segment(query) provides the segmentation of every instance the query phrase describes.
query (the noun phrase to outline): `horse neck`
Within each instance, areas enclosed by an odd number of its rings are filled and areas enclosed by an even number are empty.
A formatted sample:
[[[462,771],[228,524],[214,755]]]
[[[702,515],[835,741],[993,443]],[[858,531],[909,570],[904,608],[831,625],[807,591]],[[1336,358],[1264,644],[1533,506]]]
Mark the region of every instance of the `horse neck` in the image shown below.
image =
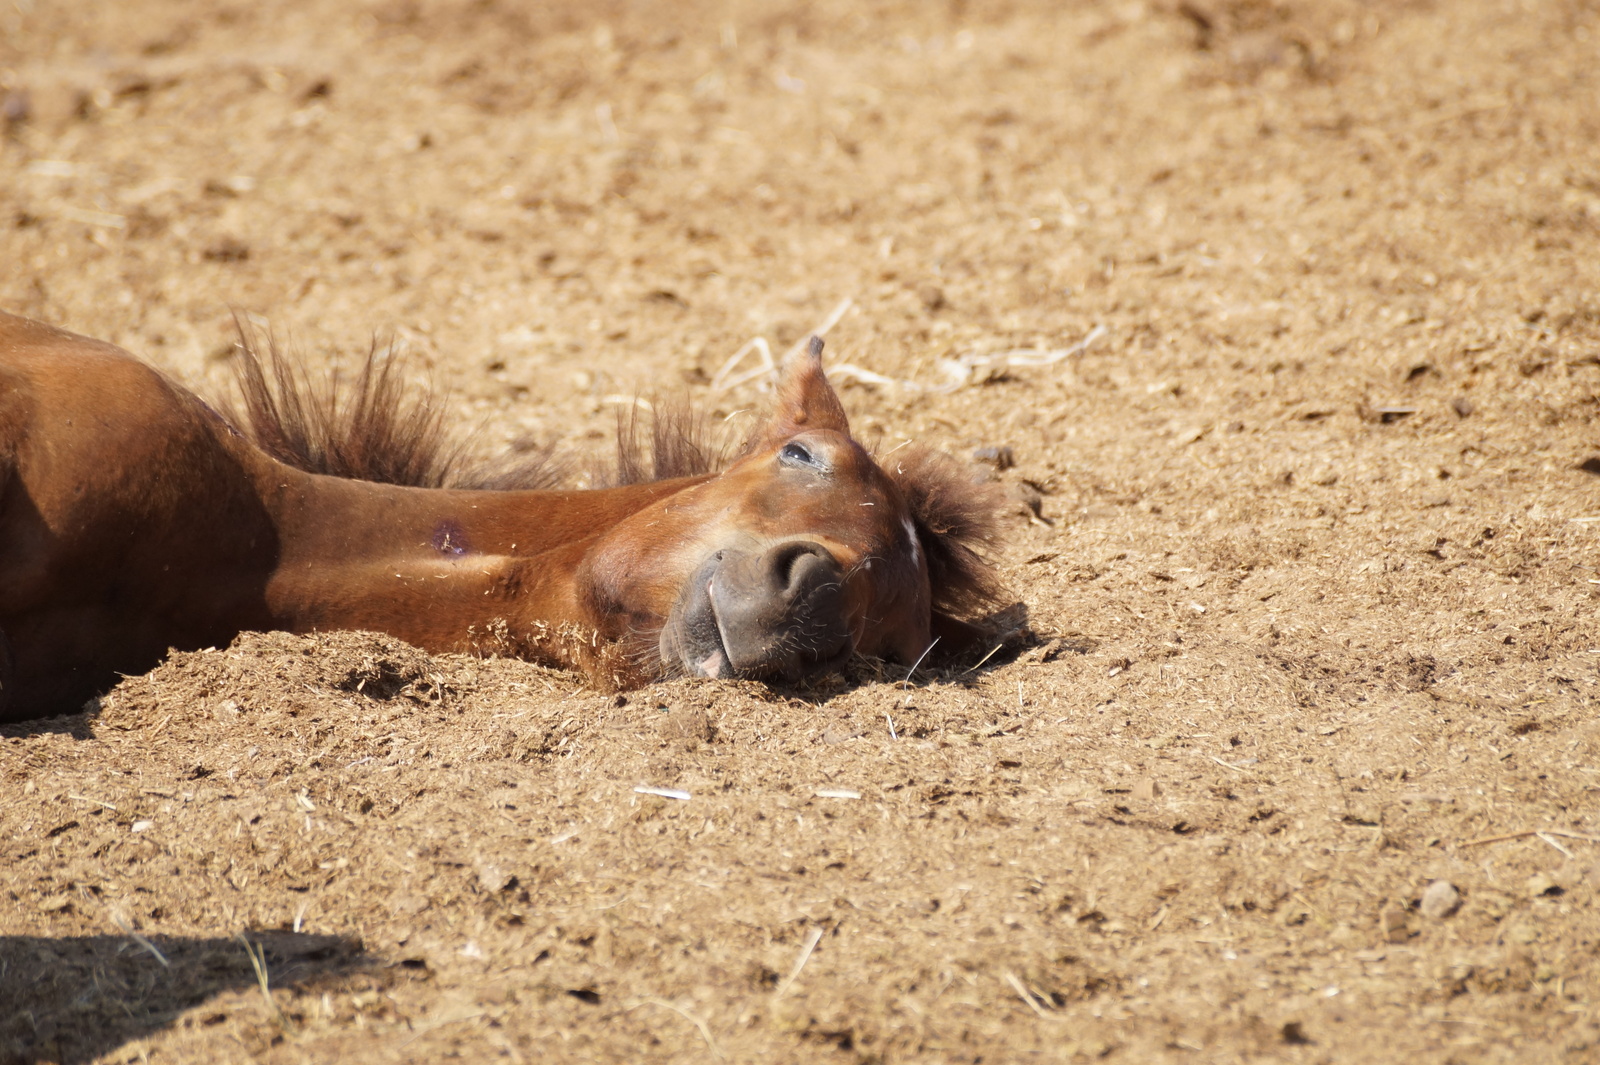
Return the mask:
[[[387,632],[430,651],[499,651],[569,665],[583,665],[579,652],[537,644],[560,633],[567,643],[588,643],[600,619],[591,617],[574,579],[590,544],[599,535],[650,503],[707,478],[686,478],[607,489],[562,491],[485,491],[399,487],[304,473],[257,455],[251,463],[257,491],[278,538],[277,561],[267,585],[267,604],[278,624],[295,631],[365,629]]]

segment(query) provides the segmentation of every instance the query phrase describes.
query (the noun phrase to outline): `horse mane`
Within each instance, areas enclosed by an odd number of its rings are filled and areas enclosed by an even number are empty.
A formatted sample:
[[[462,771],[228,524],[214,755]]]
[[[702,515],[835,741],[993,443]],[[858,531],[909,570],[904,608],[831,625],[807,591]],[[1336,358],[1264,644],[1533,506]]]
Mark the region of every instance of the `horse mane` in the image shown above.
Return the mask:
[[[506,490],[555,488],[567,482],[574,470],[549,448],[489,463],[469,461],[467,444],[446,429],[446,398],[393,343],[373,342],[351,378],[335,371],[318,380],[269,333],[262,339],[241,320],[234,368],[243,406],[224,405],[224,416],[248,439],[276,460],[308,472],[405,486]],[[927,560],[935,612],[957,618],[975,618],[1005,604],[1002,586],[989,558],[998,542],[997,520],[1005,499],[1000,485],[975,481],[968,469],[943,452],[914,445],[880,459],[880,465],[906,498]],[[736,448],[718,444],[707,416],[686,402],[666,403],[634,403],[618,413],[613,467],[590,476],[598,486],[621,486],[717,472],[752,446],[753,439]]]
[[[351,479],[434,488],[453,483],[463,463],[463,446],[449,441],[441,402],[431,384],[418,393],[407,387],[405,363],[392,343],[381,346],[375,338],[350,382],[337,369],[314,381],[300,361],[289,356],[270,333],[263,338],[236,317],[238,332],[233,369],[243,405],[223,404],[223,414],[250,441],[278,461],[304,471]]]
[[[262,336],[239,320],[233,368],[241,402],[221,404],[224,417],[249,440],[279,462],[307,472],[403,486],[501,491],[557,488],[570,481],[575,470],[549,447],[497,460],[472,461],[466,441],[452,435],[446,424],[447,394],[441,392],[393,342],[373,342],[352,376],[335,370],[318,379],[270,333]],[[686,404],[639,403],[619,412],[612,468],[593,471],[589,480],[598,486],[621,486],[716,472],[728,463],[727,449],[716,445],[706,417]]]
[[[1006,593],[990,558],[999,546],[998,519],[1003,510],[1006,495],[1000,483],[976,481],[969,470],[948,454],[922,445],[913,445],[880,460],[880,465],[906,498],[927,560],[934,613],[954,618],[973,620],[1007,604]]]

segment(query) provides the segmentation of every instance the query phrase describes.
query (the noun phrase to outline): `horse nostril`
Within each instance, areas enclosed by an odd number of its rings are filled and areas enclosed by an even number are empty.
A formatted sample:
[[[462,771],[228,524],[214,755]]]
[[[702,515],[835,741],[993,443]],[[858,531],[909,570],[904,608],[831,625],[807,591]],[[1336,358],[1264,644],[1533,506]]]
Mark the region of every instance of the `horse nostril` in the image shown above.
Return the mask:
[[[820,544],[798,541],[781,545],[768,553],[769,571],[777,586],[792,591],[807,579],[806,575],[814,570],[819,563],[825,565],[832,563],[832,557]]]

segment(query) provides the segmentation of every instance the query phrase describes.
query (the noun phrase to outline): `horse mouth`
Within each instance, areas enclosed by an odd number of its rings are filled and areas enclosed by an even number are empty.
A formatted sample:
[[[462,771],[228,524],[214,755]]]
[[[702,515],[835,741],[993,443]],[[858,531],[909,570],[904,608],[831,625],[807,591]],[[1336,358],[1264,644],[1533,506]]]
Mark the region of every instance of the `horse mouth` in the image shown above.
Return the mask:
[[[733,675],[722,630],[721,620],[717,615],[715,604],[715,575],[704,584],[705,609],[709,612],[712,623],[707,633],[708,638],[702,646],[695,649],[696,653],[704,652],[704,658],[686,663],[697,675],[713,679],[720,679]]]
[[[841,570],[831,555],[821,545],[793,540],[758,553],[724,550],[711,555],[690,579],[661,632],[660,655],[669,668],[712,679],[746,678],[781,678],[792,682],[838,669],[852,655],[854,643],[845,613]]]

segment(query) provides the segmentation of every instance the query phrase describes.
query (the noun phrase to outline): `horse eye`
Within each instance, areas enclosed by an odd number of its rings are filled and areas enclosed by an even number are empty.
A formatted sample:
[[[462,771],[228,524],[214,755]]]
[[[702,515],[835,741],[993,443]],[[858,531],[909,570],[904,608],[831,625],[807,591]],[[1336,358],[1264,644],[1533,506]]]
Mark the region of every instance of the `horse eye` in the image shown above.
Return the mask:
[[[779,451],[779,461],[787,465],[795,465],[804,466],[816,469],[824,466],[810,450],[798,443],[790,442]]]

